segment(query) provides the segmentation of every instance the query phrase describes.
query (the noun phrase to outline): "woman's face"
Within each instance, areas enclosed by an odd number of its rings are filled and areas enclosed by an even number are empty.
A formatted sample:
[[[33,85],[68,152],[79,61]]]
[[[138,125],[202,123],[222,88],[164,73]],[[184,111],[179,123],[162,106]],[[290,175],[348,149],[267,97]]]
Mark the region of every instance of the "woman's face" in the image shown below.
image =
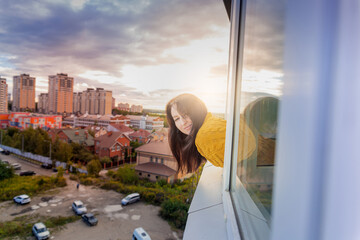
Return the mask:
[[[189,135],[190,132],[192,128],[192,121],[189,116],[185,115],[181,115],[177,110],[176,106],[174,104],[171,108],[171,114],[177,128],[183,133],[187,135]]]

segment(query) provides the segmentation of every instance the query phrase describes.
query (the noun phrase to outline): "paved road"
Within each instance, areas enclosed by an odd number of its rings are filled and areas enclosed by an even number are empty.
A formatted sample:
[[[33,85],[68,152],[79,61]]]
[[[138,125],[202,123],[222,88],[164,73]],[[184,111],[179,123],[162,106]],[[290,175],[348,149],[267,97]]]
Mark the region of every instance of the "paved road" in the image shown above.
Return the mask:
[[[50,169],[47,169],[41,168],[41,166],[37,164],[18,158],[14,155],[11,154],[9,155],[0,154],[0,159],[6,161],[7,161],[11,164],[12,163],[19,163],[21,166],[21,170],[15,170],[15,173],[18,174],[22,171],[31,170],[37,173],[35,174],[38,175],[50,176],[55,174],[57,174]]]

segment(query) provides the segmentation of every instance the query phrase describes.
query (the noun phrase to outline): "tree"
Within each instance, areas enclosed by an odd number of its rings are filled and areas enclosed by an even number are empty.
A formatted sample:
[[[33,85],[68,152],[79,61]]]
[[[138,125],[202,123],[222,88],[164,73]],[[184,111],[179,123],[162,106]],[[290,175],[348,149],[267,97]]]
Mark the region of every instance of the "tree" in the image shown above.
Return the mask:
[[[100,163],[102,164],[106,163],[104,164],[108,163],[111,163],[111,159],[107,156],[103,156],[105,157],[100,158]]]
[[[87,164],[87,170],[89,175],[92,175],[97,177],[98,175],[99,177],[99,173],[101,170],[102,169],[101,164],[99,160],[94,160],[96,159],[92,160]]]
[[[14,169],[10,167],[6,164],[0,161],[0,181],[6,179],[10,178],[14,176]]]

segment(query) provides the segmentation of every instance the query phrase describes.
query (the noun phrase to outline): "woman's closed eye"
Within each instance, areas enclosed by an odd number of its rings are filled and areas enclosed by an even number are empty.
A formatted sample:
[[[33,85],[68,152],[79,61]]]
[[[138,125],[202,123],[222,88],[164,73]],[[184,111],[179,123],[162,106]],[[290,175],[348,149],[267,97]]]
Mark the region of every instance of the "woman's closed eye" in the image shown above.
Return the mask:
[[[177,121],[181,118],[178,117],[174,118],[174,122],[175,122]]]

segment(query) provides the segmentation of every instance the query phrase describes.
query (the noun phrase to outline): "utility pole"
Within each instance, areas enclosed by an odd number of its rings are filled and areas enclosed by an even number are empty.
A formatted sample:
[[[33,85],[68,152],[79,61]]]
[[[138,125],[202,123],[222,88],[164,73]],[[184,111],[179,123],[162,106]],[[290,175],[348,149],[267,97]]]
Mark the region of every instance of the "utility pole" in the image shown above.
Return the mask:
[[[22,133],[22,152],[24,152],[24,135]]]
[[[3,130],[0,130],[1,132],[1,146],[2,144],[3,132]]]

